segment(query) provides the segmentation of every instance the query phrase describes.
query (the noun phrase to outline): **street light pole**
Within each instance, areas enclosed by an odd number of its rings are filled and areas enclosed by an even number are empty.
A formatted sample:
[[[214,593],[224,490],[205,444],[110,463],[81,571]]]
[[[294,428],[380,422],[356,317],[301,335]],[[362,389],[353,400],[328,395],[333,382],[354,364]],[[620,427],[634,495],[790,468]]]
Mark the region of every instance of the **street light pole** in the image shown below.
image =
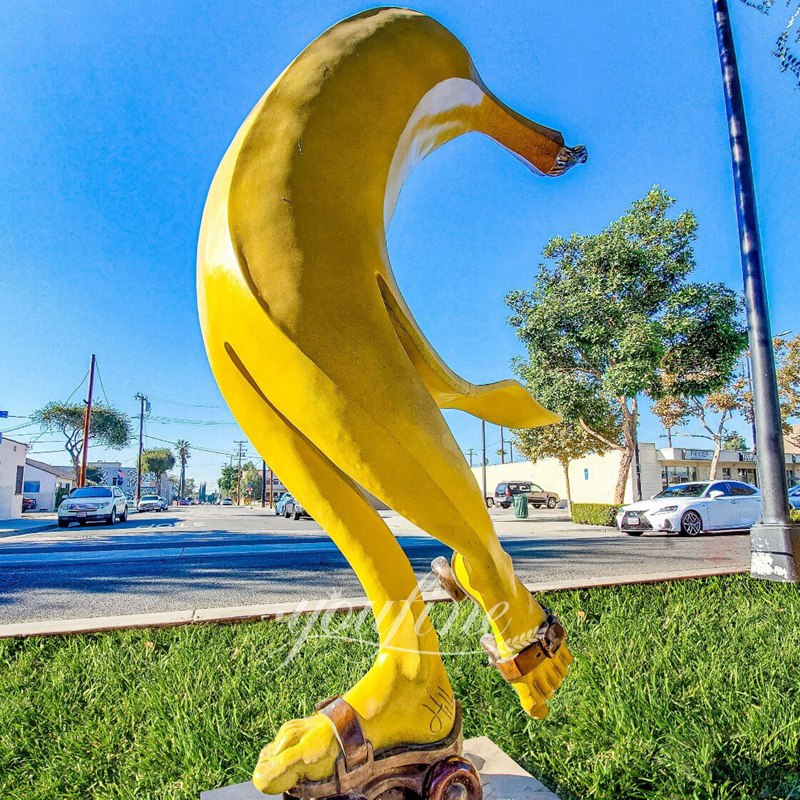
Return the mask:
[[[757,442],[756,455],[762,499],[762,519],[751,529],[751,576],[786,582],[799,582],[800,566],[794,554],[800,555],[800,527],[789,522],[785,459],[774,357],[756,208],[755,192],[744,108],[727,0],[712,0],[714,11],[729,131],[740,243],[748,333],[751,357],[755,427]]]
[[[483,490],[484,503],[486,503],[487,493],[486,457],[486,422],[482,419],[482,492]]]
[[[77,478],[78,487],[84,487],[86,483],[86,476],[87,472],[89,440],[91,429],[91,419],[93,399],[93,390],[96,359],[95,354],[91,354],[89,380],[86,404],[84,416],[83,433],[81,460],[79,471]]]
[[[138,509],[138,504],[141,497],[142,463],[143,447],[143,423],[145,412],[145,406],[147,401],[147,397],[141,393],[137,393],[136,398],[140,400],[139,440],[138,447],[137,473],[135,499]]]

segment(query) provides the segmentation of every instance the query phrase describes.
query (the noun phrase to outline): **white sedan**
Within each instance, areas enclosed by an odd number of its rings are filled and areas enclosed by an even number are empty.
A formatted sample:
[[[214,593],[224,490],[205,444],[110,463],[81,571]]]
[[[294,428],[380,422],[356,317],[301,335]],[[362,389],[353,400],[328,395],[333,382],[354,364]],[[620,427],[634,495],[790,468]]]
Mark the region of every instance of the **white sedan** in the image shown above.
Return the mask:
[[[695,537],[705,531],[726,530],[748,530],[761,516],[761,498],[757,488],[742,482],[725,480],[686,483],[668,487],[650,499],[625,506],[617,513],[617,527],[627,534],[637,536],[651,530],[676,533]]]

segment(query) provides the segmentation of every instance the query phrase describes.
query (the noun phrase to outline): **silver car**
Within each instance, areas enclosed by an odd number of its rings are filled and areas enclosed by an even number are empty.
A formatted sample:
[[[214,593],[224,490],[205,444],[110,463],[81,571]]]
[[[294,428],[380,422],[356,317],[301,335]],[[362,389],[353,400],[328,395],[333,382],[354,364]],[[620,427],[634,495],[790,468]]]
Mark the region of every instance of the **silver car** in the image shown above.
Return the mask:
[[[140,512],[151,511],[163,511],[162,500],[158,495],[143,495],[138,502],[138,509]]]
[[[126,522],[128,513],[126,497],[119,487],[93,486],[75,489],[68,497],[63,500],[58,509],[58,526],[64,528],[72,522],[78,522],[81,526],[90,521],[100,521],[112,525],[119,521]]]

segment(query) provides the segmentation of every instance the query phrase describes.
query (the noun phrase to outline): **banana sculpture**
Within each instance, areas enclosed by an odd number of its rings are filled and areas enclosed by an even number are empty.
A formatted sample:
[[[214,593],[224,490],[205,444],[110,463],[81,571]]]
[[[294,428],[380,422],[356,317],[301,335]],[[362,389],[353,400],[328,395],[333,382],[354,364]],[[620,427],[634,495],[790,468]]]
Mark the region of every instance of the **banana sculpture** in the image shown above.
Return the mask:
[[[558,176],[586,157],[583,147],[566,148],[561,134],[518,115],[485,89],[463,44],[432,18],[406,9],[384,8],[365,12],[335,25],[308,46],[274,82],[243,123],[216,172],[204,210],[198,246],[198,300],[203,335],[211,367],[228,405],[255,447],[340,548],[360,580],[376,614],[380,647],[373,667],[336,705],[375,751],[402,745],[434,745],[452,730],[457,708],[411,567],[393,535],[365,497],[364,488],[455,551],[450,582],[484,608],[492,625],[494,658],[517,693],[524,710],[537,718],[547,714],[545,701],[563,681],[571,657],[566,647],[547,647],[554,629],[540,606],[514,575],[511,561],[499,543],[479,489],[439,409],[456,408],[503,426],[526,428],[557,421],[513,380],[473,386],[449,369],[423,335],[399,291],[388,261],[385,233],[403,181],[417,162],[447,141],[474,130],[495,139],[540,175]],[[260,755],[253,782],[269,794],[330,777],[344,745],[342,730],[323,713],[286,723]],[[511,662],[535,644],[538,648],[526,666]]]

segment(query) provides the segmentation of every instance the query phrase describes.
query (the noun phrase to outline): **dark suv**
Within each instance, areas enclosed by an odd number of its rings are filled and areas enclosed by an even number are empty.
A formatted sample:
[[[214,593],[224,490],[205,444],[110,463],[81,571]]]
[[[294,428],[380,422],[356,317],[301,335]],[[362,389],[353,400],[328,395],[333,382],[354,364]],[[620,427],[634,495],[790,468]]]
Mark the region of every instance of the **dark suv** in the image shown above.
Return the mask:
[[[544,505],[548,508],[552,509],[556,507],[560,498],[556,493],[543,490],[541,487],[531,482],[521,481],[499,483],[496,488],[494,502],[504,508],[509,508],[513,501],[513,495],[526,494],[529,503],[535,508],[539,508]]]

